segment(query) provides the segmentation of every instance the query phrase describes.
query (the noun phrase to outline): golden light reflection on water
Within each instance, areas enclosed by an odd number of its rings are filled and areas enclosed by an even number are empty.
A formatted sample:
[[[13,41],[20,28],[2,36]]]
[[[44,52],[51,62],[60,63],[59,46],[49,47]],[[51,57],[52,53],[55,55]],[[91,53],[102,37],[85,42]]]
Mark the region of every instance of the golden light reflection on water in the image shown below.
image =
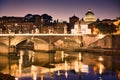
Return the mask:
[[[104,69],[104,65],[100,63],[99,66],[99,74],[102,74]]]
[[[65,72],[66,78],[68,74],[67,74],[67,70],[72,69],[73,69],[77,72],[80,72],[81,69],[80,69],[82,65],[83,64],[91,66],[93,66],[93,69],[95,74],[97,73],[101,74],[104,73],[105,69],[109,66],[107,65],[108,59],[109,61],[112,57],[111,56],[107,56],[107,57],[100,55],[102,56],[92,54],[87,54],[88,55],[90,56],[88,57],[84,55],[87,55],[82,53],[72,53],[72,55],[66,52],[64,53],[69,55],[66,57],[75,56],[76,58],[77,59],[73,59],[71,63],[71,59],[70,61],[65,58],[62,60],[62,56],[60,55],[63,53],[59,52],[61,53],[56,56],[53,56],[56,58],[53,60],[57,60],[58,59],[58,55],[60,58],[61,59],[57,61],[60,61],[60,62],[55,61],[56,62],[55,65],[59,64],[59,66],[56,66],[58,67],[52,70],[54,71],[58,70],[58,75],[62,74],[60,72],[60,70],[64,69],[65,71],[66,69],[66,74]],[[35,53],[35,62],[38,62],[38,64],[40,60],[40,63],[44,59],[44,63],[43,64],[48,62],[48,59],[49,61],[49,55],[44,54],[46,53],[37,53],[39,52]],[[0,61],[0,64],[6,64],[7,66],[8,62],[7,57],[3,57],[2,55],[2,59],[0,55],[0,59],[4,60],[5,62],[5,63],[2,61]],[[17,65],[12,65],[11,67],[12,71],[16,70],[15,66]],[[87,61],[87,63],[85,63],[86,61],[84,63],[84,60],[90,60],[92,61]],[[120,77],[120,70],[118,73],[118,77]],[[112,68],[112,64],[113,63],[109,64]],[[46,55],[46,57],[47,59],[44,58],[43,57]],[[62,61],[64,62],[61,63],[61,62]],[[40,56],[42,55],[42,57]],[[51,58],[53,58],[52,56]],[[87,59],[88,58],[90,59]]]
[[[105,66],[101,63],[97,63],[93,68],[95,74],[98,73],[101,75],[104,71],[105,70]]]

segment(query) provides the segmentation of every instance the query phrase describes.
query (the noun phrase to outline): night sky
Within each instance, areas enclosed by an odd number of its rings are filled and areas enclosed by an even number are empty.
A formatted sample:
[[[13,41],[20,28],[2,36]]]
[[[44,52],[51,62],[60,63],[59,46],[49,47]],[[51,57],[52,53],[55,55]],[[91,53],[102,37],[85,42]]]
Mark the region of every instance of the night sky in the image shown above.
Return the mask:
[[[68,21],[70,19],[68,18],[74,15],[74,14],[80,18],[80,19],[83,18],[88,9],[92,9],[92,10],[95,14],[96,17],[102,19],[108,18],[109,19],[115,19],[115,18],[120,16],[120,0],[0,0],[0,17],[3,16],[18,16],[22,17],[29,13],[34,14],[38,14],[40,15],[46,13],[52,16],[54,20],[55,19],[64,20]]]

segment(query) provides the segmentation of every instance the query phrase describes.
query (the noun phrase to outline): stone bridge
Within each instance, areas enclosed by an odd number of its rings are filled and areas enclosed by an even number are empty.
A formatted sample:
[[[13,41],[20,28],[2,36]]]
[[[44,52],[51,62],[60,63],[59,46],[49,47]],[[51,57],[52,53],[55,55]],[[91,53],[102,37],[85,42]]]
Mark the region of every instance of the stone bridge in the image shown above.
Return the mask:
[[[31,42],[34,44],[34,50],[46,50],[44,51],[55,49],[62,49],[60,48],[69,49],[76,49],[82,47],[86,47],[90,44],[98,40],[98,36],[96,35],[89,35],[73,34],[0,34],[0,53],[6,53],[8,52],[7,48],[8,50],[9,46],[14,46],[12,45],[16,46],[20,44],[24,44],[23,45],[28,43]]]

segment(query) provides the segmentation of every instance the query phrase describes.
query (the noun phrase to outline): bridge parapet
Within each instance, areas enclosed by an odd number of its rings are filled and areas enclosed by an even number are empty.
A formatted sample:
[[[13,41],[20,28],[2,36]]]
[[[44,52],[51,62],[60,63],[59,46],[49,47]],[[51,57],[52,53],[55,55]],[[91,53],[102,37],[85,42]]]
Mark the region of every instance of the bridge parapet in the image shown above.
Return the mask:
[[[96,35],[89,35],[73,34],[0,34],[0,43],[7,45],[8,46],[13,45],[17,46],[16,45],[27,39],[28,40],[29,40],[33,41],[35,45],[34,44],[35,49],[40,49],[41,51],[40,46],[48,47],[46,49],[47,51],[50,47],[49,46],[53,47],[52,48],[60,46],[59,49],[60,47],[63,48],[71,48],[71,49],[75,48],[86,47],[90,44],[97,40],[98,38],[98,36]],[[61,40],[61,43],[63,40],[63,43],[59,44]],[[81,46],[80,44],[82,43],[83,45]]]

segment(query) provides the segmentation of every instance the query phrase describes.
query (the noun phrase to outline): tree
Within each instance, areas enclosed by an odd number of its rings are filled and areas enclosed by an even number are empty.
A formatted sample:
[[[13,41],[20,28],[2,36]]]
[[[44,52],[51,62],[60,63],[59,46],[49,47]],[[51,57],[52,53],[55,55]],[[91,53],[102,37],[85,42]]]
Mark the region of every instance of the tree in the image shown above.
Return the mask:
[[[41,19],[43,19],[44,24],[48,24],[52,21],[52,17],[51,16],[47,14],[43,14],[42,16],[41,14]]]
[[[25,14],[24,20],[29,22],[33,22],[33,15],[31,14],[27,14],[26,16]]]
[[[98,23],[96,24],[96,28],[98,28],[101,33],[104,34],[108,34],[109,33],[110,34],[116,32],[117,32],[117,27],[113,24],[104,23],[100,22],[102,23]]]

